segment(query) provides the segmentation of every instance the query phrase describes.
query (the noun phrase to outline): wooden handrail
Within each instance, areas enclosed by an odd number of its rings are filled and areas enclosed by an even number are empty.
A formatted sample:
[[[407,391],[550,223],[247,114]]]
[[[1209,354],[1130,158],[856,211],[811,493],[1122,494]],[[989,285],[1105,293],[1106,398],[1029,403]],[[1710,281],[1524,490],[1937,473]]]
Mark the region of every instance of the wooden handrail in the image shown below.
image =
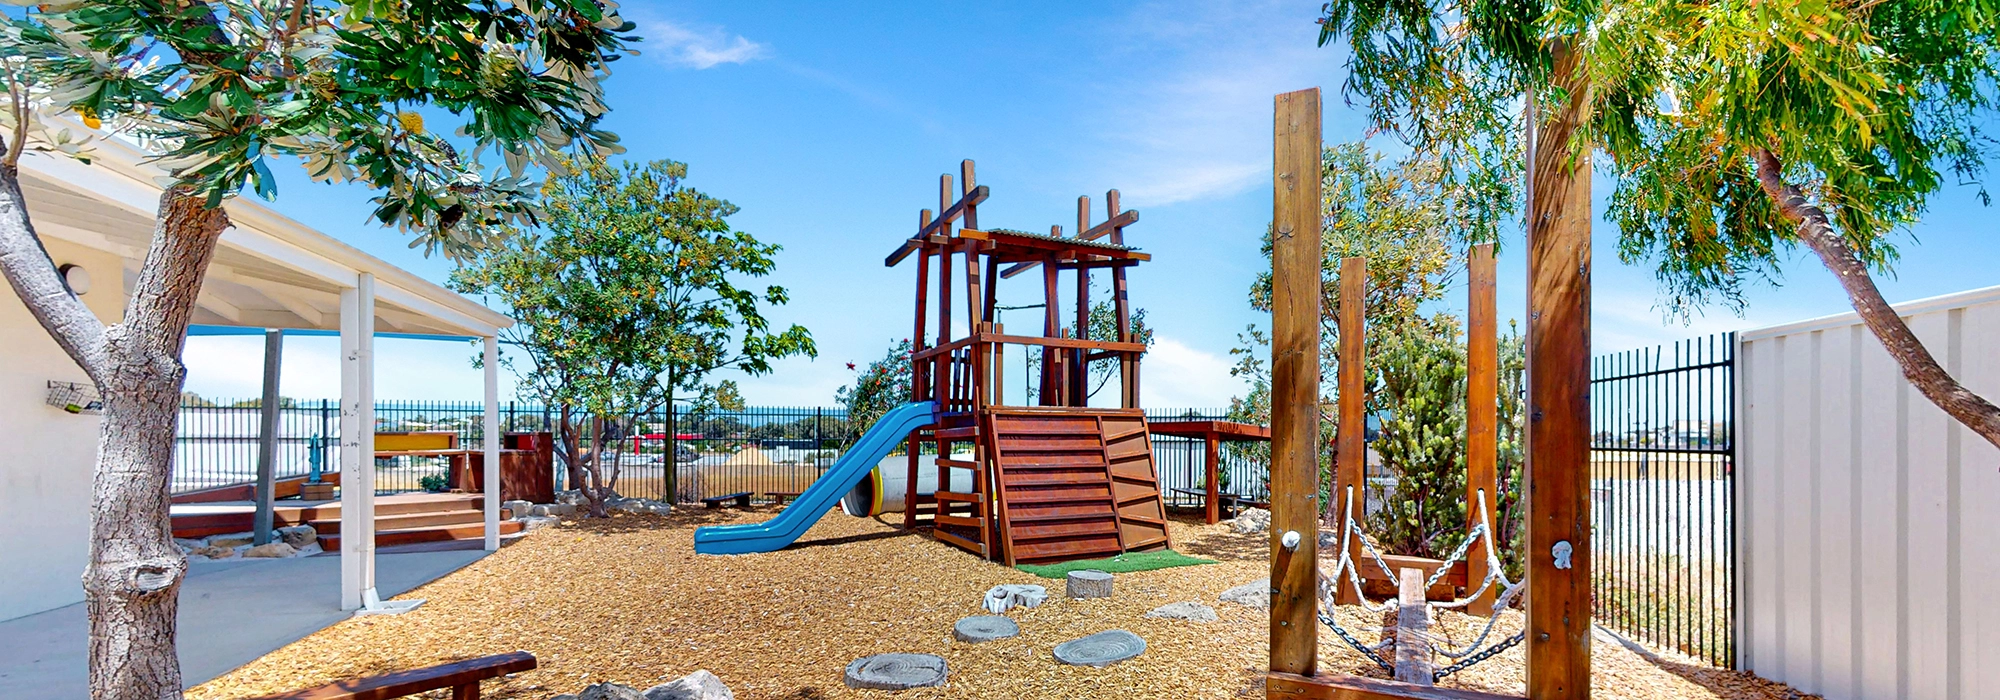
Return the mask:
[[[453,700],[478,700],[480,681],[536,668],[538,663],[533,655],[525,651],[516,651],[446,664],[370,677],[340,681],[322,686],[257,698],[253,700],[386,700],[405,697],[428,691],[449,688],[453,690]]]
[[[1145,344],[1070,338],[1057,338],[1034,336],[1024,336],[982,332],[944,344],[924,349],[914,354],[913,359],[919,361],[978,343],[994,343],[1063,348],[1077,348],[1106,351],[1116,353],[1128,353],[1143,352],[1148,348]]]

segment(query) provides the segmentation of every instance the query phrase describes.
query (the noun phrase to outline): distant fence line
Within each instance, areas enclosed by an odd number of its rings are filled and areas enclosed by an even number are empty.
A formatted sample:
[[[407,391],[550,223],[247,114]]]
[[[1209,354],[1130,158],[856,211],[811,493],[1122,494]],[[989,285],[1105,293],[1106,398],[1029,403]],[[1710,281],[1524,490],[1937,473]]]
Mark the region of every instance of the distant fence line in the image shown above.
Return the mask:
[[[622,444],[618,492],[630,496],[665,499],[666,435],[684,436],[674,461],[685,476],[682,497],[700,497],[738,491],[800,491],[835,461],[866,426],[852,425],[842,407],[750,407],[676,415],[670,431],[664,414],[647,414],[616,432]],[[255,480],[262,416],[258,400],[186,400],[181,407],[172,489],[176,494]],[[339,401],[331,399],[289,399],[280,407],[278,478],[308,475],[316,463],[326,474],[339,470]],[[484,438],[484,406],[476,401],[380,401],[375,407],[376,432],[445,431],[458,433],[462,445],[480,445]],[[1197,506],[1191,497],[1171,490],[1202,487],[1204,450],[1201,440],[1169,436],[1153,436],[1155,462],[1163,490],[1176,505]],[[446,466],[439,459],[400,457],[377,460],[377,488],[385,493],[421,490],[424,476],[444,476]],[[1223,479],[1231,491],[1263,501],[1267,466],[1252,451],[1226,450],[1221,454]],[[558,413],[547,406],[505,401],[499,407],[500,424],[505,432],[551,432]],[[1223,420],[1225,408],[1147,410],[1153,419]]]

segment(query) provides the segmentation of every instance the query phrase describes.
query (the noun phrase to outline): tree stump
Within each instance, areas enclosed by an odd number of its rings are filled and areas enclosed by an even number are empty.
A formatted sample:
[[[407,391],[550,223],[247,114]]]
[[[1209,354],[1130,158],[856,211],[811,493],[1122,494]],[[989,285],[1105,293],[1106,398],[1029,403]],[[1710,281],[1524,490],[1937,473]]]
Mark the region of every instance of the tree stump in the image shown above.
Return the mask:
[[[1111,630],[1063,643],[1054,647],[1053,654],[1058,661],[1066,664],[1099,667],[1108,666],[1142,654],[1146,648],[1146,642],[1134,633],[1122,630]]]
[[[920,687],[934,687],[946,685],[947,667],[944,658],[929,654],[889,653],[864,657],[851,662],[845,669],[845,682],[850,688],[898,690]]]
[[[963,618],[954,623],[953,636],[959,641],[973,643],[984,642],[1013,637],[1019,634],[1020,629],[1017,623],[1007,617],[994,615],[983,615]]]
[[[1072,599],[1111,597],[1113,586],[1113,575],[1100,570],[1080,570],[1067,573],[1066,596]]]

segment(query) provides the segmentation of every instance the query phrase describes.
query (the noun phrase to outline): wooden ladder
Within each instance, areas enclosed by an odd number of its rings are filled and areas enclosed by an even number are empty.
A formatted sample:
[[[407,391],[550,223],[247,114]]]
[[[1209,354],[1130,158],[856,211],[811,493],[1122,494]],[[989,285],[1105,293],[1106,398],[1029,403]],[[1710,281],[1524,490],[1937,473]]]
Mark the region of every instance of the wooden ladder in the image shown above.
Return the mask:
[[[941,428],[936,431],[938,484],[935,492],[934,537],[988,559],[994,558],[991,503],[986,472],[982,465],[983,442],[980,428],[977,424],[953,428]],[[971,491],[953,491],[951,475],[954,468],[972,471]],[[974,443],[974,455],[971,461],[952,459],[950,446],[958,441]]]

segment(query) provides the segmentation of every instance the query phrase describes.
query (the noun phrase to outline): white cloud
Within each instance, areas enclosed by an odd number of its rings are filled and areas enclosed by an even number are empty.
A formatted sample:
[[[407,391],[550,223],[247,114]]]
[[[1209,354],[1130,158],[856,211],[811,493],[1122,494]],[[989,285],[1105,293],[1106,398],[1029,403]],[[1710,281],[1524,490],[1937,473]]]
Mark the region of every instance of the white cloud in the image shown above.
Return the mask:
[[[1227,357],[1194,348],[1172,338],[1156,337],[1155,343],[1143,358],[1141,376],[1141,405],[1148,408],[1215,408],[1228,406],[1230,399],[1248,392],[1248,386],[1239,378],[1230,375],[1231,362]]]
[[[638,25],[636,32],[645,40],[637,45],[641,54],[670,64],[698,69],[706,69],[725,64],[739,64],[767,57],[769,53],[768,46],[728,32],[719,27],[698,27],[665,19],[635,5],[622,10],[623,15]]]

